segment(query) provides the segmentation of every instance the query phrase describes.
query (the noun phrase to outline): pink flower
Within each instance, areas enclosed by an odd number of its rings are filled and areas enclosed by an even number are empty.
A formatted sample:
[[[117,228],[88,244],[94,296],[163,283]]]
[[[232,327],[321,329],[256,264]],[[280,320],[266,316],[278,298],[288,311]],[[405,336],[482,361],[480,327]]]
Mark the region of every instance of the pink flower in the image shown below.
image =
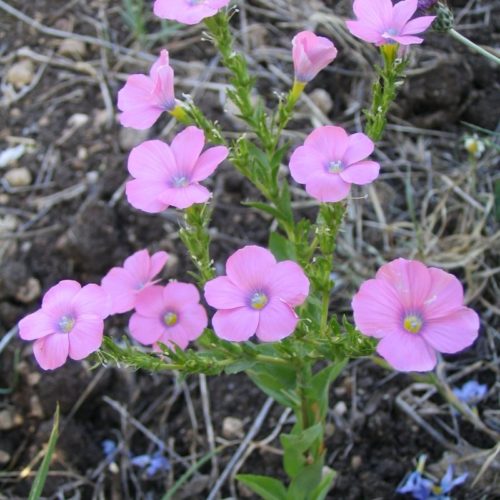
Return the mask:
[[[68,357],[75,360],[80,360],[99,349],[102,342],[104,324],[103,320],[108,316],[109,306],[107,294],[98,285],[90,284],[83,287],[75,281],[65,280],[60,282],[49,290],[44,296],[41,309],[25,317],[19,323],[19,335],[24,340],[35,340],[33,349],[36,360],[43,369],[50,370],[60,367],[65,363]]]
[[[205,18],[214,16],[220,9],[228,5],[231,0],[156,0],[154,4],[154,11],[155,15],[161,18],[176,21],[184,24],[193,25],[198,23]]]
[[[396,369],[402,371],[425,371],[432,370],[436,364],[436,351],[444,353],[456,353],[471,345],[478,336],[479,322],[478,315],[471,309],[463,306],[463,289],[459,280],[452,275],[437,268],[428,268],[420,262],[399,258],[381,267],[375,278],[365,282],[353,299],[352,304],[356,326],[363,334],[381,339],[376,350]]]
[[[373,161],[364,160],[374,151],[374,144],[364,133],[357,133],[349,136],[343,128],[334,126],[323,126],[313,131],[307,138],[303,146],[296,149],[292,155],[289,166],[293,179],[297,182],[306,185],[306,191],[313,197],[322,202],[337,202],[347,197],[352,184],[362,185],[370,183],[378,177],[380,165]]]
[[[125,261],[123,267],[113,267],[102,280],[101,287],[109,294],[111,305],[111,314],[123,313],[134,309],[136,302],[141,294],[149,287],[155,283],[154,278],[163,268],[168,258],[168,253],[161,251],[150,256],[147,250],[141,250],[128,257]]]
[[[312,80],[316,75],[336,58],[337,54],[337,50],[332,42],[328,38],[318,36],[312,32],[304,31],[297,34],[292,41],[293,49],[292,53],[296,80],[306,83]]]
[[[194,285],[177,282],[170,282],[166,287],[152,286],[140,294],[136,303],[136,311],[130,318],[129,327],[132,337],[144,345],[151,345],[160,342],[170,347],[176,345],[184,350],[189,342],[199,337],[207,326],[208,321],[205,309],[199,304],[200,296],[198,291]]]
[[[152,126],[163,112],[172,110],[176,105],[174,91],[174,72],[169,63],[169,55],[167,50],[162,50],[159,59],[152,65],[149,75],[135,74],[129,76],[125,85],[118,93],[118,108],[122,112],[119,116],[120,122],[123,126],[139,129],[146,129]]]
[[[431,24],[436,16],[424,16],[411,19],[418,7],[418,0],[403,0],[393,6],[391,0],[354,0],[354,12],[358,19],[346,21],[349,31],[355,36],[363,40],[380,46],[385,44],[396,43],[403,45],[419,44],[423,42],[423,38],[412,36],[425,31]]]
[[[132,149],[128,161],[128,170],[135,179],[127,183],[126,192],[128,200],[134,207],[149,213],[159,213],[171,205],[181,210],[197,203],[205,203],[212,194],[198,182],[207,178],[228,155],[228,149],[222,146],[214,147],[207,150],[201,155],[205,139],[203,131],[192,126],[187,128],[176,136],[170,145],[158,140],[147,141]]]
[[[205,284],[205,296],[207,303],[218,310],[213,317],[212,322],[215,332],[220,338],[231,341],[245,341],[255,334],[262,341],[269,342],[281,340],[293,332],[299,319],[293,308],[303,303],[309,292],[309,281],[299,265],[291,261],[277,262],[271,252],[258,246],[246,246],[233,254],[226,263],[226,275],[211,280]]]

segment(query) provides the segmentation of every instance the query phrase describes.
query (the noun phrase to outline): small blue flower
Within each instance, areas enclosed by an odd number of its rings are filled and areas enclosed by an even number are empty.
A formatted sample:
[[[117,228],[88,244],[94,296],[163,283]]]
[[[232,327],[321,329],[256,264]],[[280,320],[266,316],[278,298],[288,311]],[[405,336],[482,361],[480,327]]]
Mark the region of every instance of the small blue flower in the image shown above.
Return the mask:
[[[161,450],[160,450],[151,455],[144,454],[136,456],[131,459],[132,464],[139,467],[143,469],[146,468],[146,474],[150,477],[154,476],[157,472],[170,470],[170,463]]]
[[[468,476],[467,472],[453,479],[454,470],[452,465],[449,466],[445,474],[438,485],[421,475],[425,464],[425,459],[420,461],[417,469],[409,474],[403,484],[395,492],[403,494],[411,494],[415,500],[451,500],[449,494],[455,486],[463,484]]]
[[[103,452],[106,457],[107,458],[114,453],[117,447],[116,443],[112,440],[111,439],[107,439],[103,441],[102,441],[101,445]]]
[[[458,399],[465,404],[474,405],[484,398],[488,391],[488,386],[484,384],[479,384],[476,380],[472,380],[467,382],[460,388],[457,387],[453,388],[453,392]]]
[[[412,494],[415,500],[428,500],[431,494],[433,484],[431,480],[425,479],[419,471],[415,471],[409,474],[404,484],[398,488],[395,492],[403,494],[409,493]]]

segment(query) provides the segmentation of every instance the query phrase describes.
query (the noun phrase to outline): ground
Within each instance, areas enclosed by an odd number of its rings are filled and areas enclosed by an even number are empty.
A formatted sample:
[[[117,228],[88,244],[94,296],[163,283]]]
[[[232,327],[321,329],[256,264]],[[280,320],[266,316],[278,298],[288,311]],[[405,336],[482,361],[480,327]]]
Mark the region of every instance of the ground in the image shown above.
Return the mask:
[[[62,410],[61,435],[44,493],[47,498],[160,498],[188,468],[215,447],[219,449],[173,497],[205,499],[256,420],[259,425],[243,456],[220,489],[221,497],[252,498],[251,493],[233,479],[237,471],[283,476],[277,434],[291,426],[291,416],[275,403],[269,408],[265,398],[243,374],[213,378],[189,377],[183,381],[171,373],[152,374],[72,362],[56,372],[41,372],[34,361],[30,346],[9,333],[22,316],[38,308],[41,293],[63,278],[98,283],[106,271],[137,249],[166,250],[171,256],[163,278],[187,279],[190,263],[177,234],[179,214],[172,210],[154,217],[131,208],[123,194],[128,150],[148,137],[172,138],[176,124],[165,118],[147,134],[121,128],[116,121],[115,96],[130,72],[145,72],[161,47],[168,47],[176,73],[177,97],[187,93],[230,134],[242,129],[225,100],[226,75],[200,28],[161,24],[151,15],[149,1],[130,25],[132,0],[40,0],[29,3],[13,0],[8,4],[24,14],[24,19],[7,14],[0,1],[0,152],[23,145],[23,155],[0,169],[0,498],[26,498],[49,434],[57,400]],[[498,361],[500,270],[500,177],[498,143],[487,131],[499,130],[500,70],[443,34],[429,33],[423,46],[411,50],[408,77],[390,114],[388,130],[375,153],[383,174],[373,187],[354,192],[337,250],[332,310],[349,314],[349,299],[363,280],[371,277],[381,264],[399,256],[420,259],[457,275],[465,285],[467,303],[482,316],[481,336],[471,350],[442,361],[437,375],[451,388],[471,379],[488,385],[488,394],[478,405],[475,419],[459,416],[425,380],[386,371],[367,359],[355,360],[332,388],[328,427],[328,464],[339,473],[329,498],[356,499],[393,498],[397,486],[424,452],[435,475],[441,477],[449,460],[470,477],[456,495],[465,498],[497,498],[499,469],[493,451],[500,427],[498,412]],[[316,126],[333,122],[354,131],[360,129],[378,52],[348,35],[342,21],[351,15],[350,0],[251,0],[240,3],[240,12],[233,19],[234,32],[269,107],[276,105],[276,92],[286,91],[291,75],[290,41],[293,34],[307,27],[333,39],[340,51],[337,60],[310,85],[286,134],[294,147]],[[212,252],[219,270],[231,252],[248,242],[266,244],[270,220],[240,204],[258,193],[227,163],[208,184],[213,191],[215,207]],[[486,0],[452,1],[460,31],[482,46],[499,47],[500,6]],[[166,445],[171,468],[149,477],[130,461],[133,456],[156,452],[159,441]],[[473,161],[463,148],[465,133],[489,139],[482,157]],[[316,210],[298,186],[294,188],[295,205],[304,215]],[[125,321],[112,320],[107,331],[118,338],[123,336]],[[107,459],[102,448],[103,440],[113,440],[119,448]],[[75,41],[74,33],[93,38]],[[26,78],[25,87],[12,85]]]

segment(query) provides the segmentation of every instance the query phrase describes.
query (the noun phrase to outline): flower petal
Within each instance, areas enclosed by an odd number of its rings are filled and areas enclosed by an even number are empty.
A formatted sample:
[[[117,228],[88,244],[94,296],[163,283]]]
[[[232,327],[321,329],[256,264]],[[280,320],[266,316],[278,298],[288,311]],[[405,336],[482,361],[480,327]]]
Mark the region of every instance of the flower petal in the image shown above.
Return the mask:
[[[405,35],[401,35],[399,36],[391,36],[390,38],[395,41],[404,46],[414,44],[420,44],[424,41],[423,38],[412,36]]]
[[[46,292],[43,298],[41,307],[44,312],[58,321],[63,316],[72,313],[72,301],[73,299],[81,289],[81,285],[77,282],[73,280],[62,280]]]
[[[374,150],[374,143],[369,137],[362,133],[356,133],[349,136],[347,140],[347,148],[343,156],[342,160],[345,165],[348,166],[363,160],[372,154]]]
[[[197,339],[204,331],[208,324],[208,318],[204,307],[199,304],[196,304],[188,307],[184,307],[180,315],[178,323],[169,329],[167,329],[174,340],[178,337],[184,338],[190,341]]]
[[[51,316],[48,315],[41,310],[37,310],[37,311],[26,316],[19,322],[19,336],[24,340],[29,341],[44,337],[48,335],[56,333],[56,328],[55,319]]]
[[[227,276],[222,276],[211,280],[206,283],[204,289],[205,298],[208,304],[213,307],[219,309],[231,309],[241,307],[247,305],[247,299],[246,295],[241,288],[237,287]]]
[[[325,153],[308,146],[299,146],[293,153],[290,159],[289,167],[292,178],[298,183],[305,184],[310,177],[314,174],[324,172],[326,166],[328,161]]]
[[[66,362],[69,350],[69,339],[67,334],[56,333],[36,340],[33,346],[33,351],[36,359],[41,368],[45,370],[52,370],[60,367]]]
[[[429,268],[431,280],[431,285],[429,293],[424,302],[424,315],[426,319],[432,319],[446,316],[455,311],[463,307],[464,296],[462,284],[455,276],[440,269],[436,268]]]
[[[360,161],[360,162],[350,165],[339,173],[339,176],[346,182],[358,185],[365,185],[371,183],[378,177],[380,169],[379,163],[372,161]]]
[[[393,10],[392,17],[392,21],[391,26],[399,32],[412,17],[415,13],[417,9],[418,5],[418,0],[403,0],[394,5]]]
[[[306,184],[306,192],[315,198],[322,202],[337,202],[346,198],[350,191],[351,184],[346,182],[337,174],[331,174],[326,173],[322,174],[317,174],[309,178]]]
[[[128,202],[135,208],[150,213],[158,213],[164,211],[169,205],[160,201],[159,197],[166,189],[164,185],[148,180],[136,179],[126,183],[126,194]]]
[[[479,318],[476,312],[466,306],[446,316],[425,321],[422,331],[422,335],[429,344],[437,350],[444,353],[456,353],[472,345],[478,336],[480,324]]]
[[[157,276],[161,272],[165,265],[169,257],[168,253],[164,251],[158,251],[153,254],[150,259],[150,269],[149,276],[150,280]]]
[[[205,143],[205,136],[202,130],[194,126],[190,126],[175,136],[171,144],[171,148],[176,160],[177,166],[177,175],[189,175],[195,167]]]
[[[408,22],[403,28],[400,34],[403,35],[412,35],[421,33],[428,29],[436,17],[437,16],[423,16],[414,19]]]
[[[351,20],[347,20],[346,23],[347,27],[351,34],[369,43],[379,43],[384,40],[381,36],[381,31],[376,29],[372,25],[368,25],[363,21]]]
[[[407,312],[421,312],[425,301],[429,296],[431,288],[431,277],[428,269],[425,265],[418,261],[410,260],[399,258],[381,267],[375,277],[390,283],[397,291],[401,301]]]
[[[209,200],[212,195],[208,189],[201,185],[196,183],[192,183],[185,187],[175,188],[167,188],[159,195],[158,199],[167,205],[170,205],[179,209],[184,209],[196,204],[204,203]]]
[[[134,290],[136,283],[135,279],[130,274],[127,270],[119,267],[114,267],[103,278],[101,284],[102,288],[107,292],[110,298],[111,304],[110,314],[123,313],[132,310],[135,306],[135,301],[136,295]]]
[[[225,146],[218,146],[207,149],[198,159],[192,171],[191,176],[191,181],[200,181],[205,179],[210,176],[221,163],[227,158],[229,151]]]
[[[293,309],[287,304],[277,298],[273,298],[260,312],[260,317],[256,333],[259,340],[266,342],[275,342],[287,337],[293,333],[298,322],[299,318]]]
[[[272,297],[277,297],[292,307],[300,305],[305,301],[309,293],[309,281],[302,268],[296,263],[292,261],[284,261],[276,264],[270,272],[268,279],[268,286]]]
[[[382,27],[389,23],[392,19],[393,5],[391,0],[355,0],[353,6],[354,13],[360,20],[375,27]]]
[[[78,319],[74,327],[68,335],[69,339],[69,357],[75,360],[80,360],[85,358],[92,353],[98,350],[102,344],[104,324],[103,320],[96,316],[86,315],[79,318]]]
[[[229,279],[237,286],[244,291],[252,292],[258,290],[266,283],[266,279],[270,272],[276,264],[276,260],[270,251],[264,248],[253,245],[249,245],[237,251],[228,258],[226,265],[226,272]]]
[[[216,312],[212,319],[213,328],[217,336],[222,339],[230,341],[242,342],[247,340],[255,334],[259,321],[259,312],[248,307],[243,307],[229,310],[220,310]]]
[[[418,372],[431,371],[435,366],[437,361],[435,351],[425,340],[422,335],[403,332],[392,332],[381,340],[377,347],[377,352],[397,370],[405,372],[415,371]]]
[[[156,285],[153,285],[141,291],[141,293],[137,294],[135,306],[136,310],[140,315],[159,319],[165,311],[164,296],[164,287]]]
[[[82,315],[94,315],[103,319],[109,315],[110,301],[106,292],[99,286],[95,284],[88,284],[82,288],[72,300],[73,310],[76,312],[77,316]]]
[[[159,317],[147,317],[135,312],[129,320],[129,330],[132,337],[139,342],[145,345],[151,345],[157,342],[167,329],[161,322]]]
[[[144,142],[133,148],[129,155],[127,167],[130,174],[137,179],[146,180],[158,184],[167,185],[171,178],[177,171],[177,166],[173,151],[167,144],[159,140],[151,140]]]
[[[352,303],[355,325],[363,334],[377,338],[382,338],[390,333],[399,331],[401,327],[401,319],[404,314],[404,309],[396,289],[389,283],[381,279],[371,279],[363,283],[358,291],[353,298]]]
[[[189,306],[197,305],[200,300],[200,295],[198,290],[194,284],[171,281],[163,289],[163,302],[167,309],[172,308],[180,312],[184,309]]]
[[[342,127],[334,126],[323,126],[314,130],[306,139],[304,145],[315,150],[326,157],[324,158],[329,162],[342,160],[348,146],[348,136],[346,131]]]

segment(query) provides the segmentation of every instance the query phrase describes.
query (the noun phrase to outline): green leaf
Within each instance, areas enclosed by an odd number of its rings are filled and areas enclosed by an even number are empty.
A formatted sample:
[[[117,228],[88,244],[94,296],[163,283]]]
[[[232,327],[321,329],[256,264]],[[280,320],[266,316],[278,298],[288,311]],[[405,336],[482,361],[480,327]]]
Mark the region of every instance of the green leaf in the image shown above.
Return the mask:
[[[292,260],[296,261],[297,259],[295,248],[293,244],[286,238],[282,235],[276,232],[272,232],[270,235],[269,244],[269,248],[278,261],[287,260]]]
[[[311,384],[312,398],[320,404],[320,414],[323,419],[325,417],[328,407],[328,397],[330,384],[336,379],[348,362],[348,358],[332,364],[317,373],[313,376]]]
[[[311,494],[310,500],[325,500],[326,496],[332,487],[336,475],[335,471],[324,466],[322,472],[323,476],[319,485],[315,488]],[[325,472],[324,469],[330,469]]]
[[[233,374],[240,373],[240,372],[248,370],[253,367],[256,363],[256,361],[251,359],[244,359],[236,361],[235,362],[227,366],[224,370],[226,374]]]
[[[41,497],[48,473],[51,461],[59,435],[59,404],[57,404],[54,416],[54,422],[44,459],[43,460],[40,468],[37,473],[29,494],[29,500],[37,500]]]
[[[247,486],[253,491],[261,496],[265,500],[287,500],[287,492],[285,486],[278,480],[268,476],[245,474],[236,475],[237,480],[238,480]]]
[[[288,498],[291,500],[312,500],[311,492],[320,484],[323,466],[323,460],[320,460],[310,465],[307,465],[301,469],[299,473],[293,479],[290,485],[288,493]]]
[[[322,438],[323,432],[323,426],[321,422],[318,422],[317,424],[295,434],[283,434],[279,437],[284,450],[284,467],[287,474],[292,478],[297,477],[301,471],[307,465],[306,461],[305,452],[309,450],[314,444],[314,443]]]
[[[281,405],[292,408],[296,406],[298,401],[295,397],[296,379],[296,373],[293,367],[264,364],[259,363],[247,370],[247,374],[258,387],[269,396],[270,396]]]

